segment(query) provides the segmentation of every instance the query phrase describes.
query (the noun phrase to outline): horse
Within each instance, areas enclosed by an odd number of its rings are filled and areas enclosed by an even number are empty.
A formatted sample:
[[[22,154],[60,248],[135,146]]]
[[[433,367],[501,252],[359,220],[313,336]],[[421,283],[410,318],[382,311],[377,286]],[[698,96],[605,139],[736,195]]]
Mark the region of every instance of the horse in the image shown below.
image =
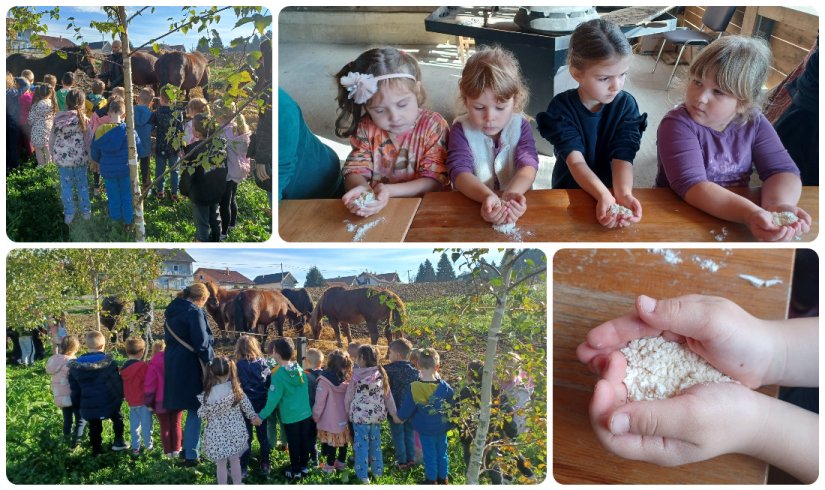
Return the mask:
[[[202,87],[204,98],[209,99],[207,88],[209,81],[208,61],[202,53],[198,52],[186,53],[179,51],[172,51],[162,54],[155,63],[155,74],[160,87],[171,84],[185,91],[185,95],[188,100],[190,90],[198,86]]]
[[[238,331],[251,332],[256,330],[261,334],[265,335],[267,326],[274,322],[279,336],[283,336],[283,325],[286,319],[297,320],[300,316],[298,311],[286,297],[279,290],[247,289],[240,292],[235,299],[235,326]],[[303,336],[303,324],[299,324],[298,329],[299,336]]]
[[[285,289],[280,292],[289,300],[299,313],[299,321],[303,324],[308,323],[312,313],[313,307],[313,303],[311,298],[306,289]]]
[[[376,345],[378,341],[378,323],[383,320],[387,321],[385,333],[388,343],[392,341],[391,324],[400,329],[406,323],[406,308],[404,303],[398,295],[391,291],[382,289],[369,287],[359,288],[349,290],[339,286],[335,286],[326,290],[316,304],[310,320],[313,336],[317,340],[320,335],[322,318],[326,316],[335,332],[338,347],[342,346],[339,324],[343,326],[348,342],[352,342],[352,337],[349,325],[366,321],[372,345]],[[393,307],[387,305],[388,302],[395,303]]]
[[[146,86],[151,86],[157,94],[159,87],[158,80],[155,71],[155,64],[158,58],[154,54],[146,51],[141,50],[131,53],[131,76],[133,85]],[[108,57],[102,61],[101,66],[100,74],[97,78],[106,83],[108,82],[110,77],[109,72],[110,59]]]
[[[67,55],[65,59],[60,56],[56,50],[41,58],[32,58],[19,53],[8,56],[6,63],[6,70],[15,76],[19,76],[23,69],[28,69],[33,72],[36,80],[40,80],[45,74],[54,74],[60,79],[65,72],[73,72],[79,69],[86,73],[90,78],[94,78],[97,74],[93,61],[92,53],[88,46],[79,46],[59,49]]]
[[[233,319],[234,306],[233,302],[240,292],[240,290],[229,290],[223,289],[216,283],[211,281],[205,283],[210,295],[205,305],[206,310],[215,321],[221,331],[226,330],[231,331],[235,330]]]

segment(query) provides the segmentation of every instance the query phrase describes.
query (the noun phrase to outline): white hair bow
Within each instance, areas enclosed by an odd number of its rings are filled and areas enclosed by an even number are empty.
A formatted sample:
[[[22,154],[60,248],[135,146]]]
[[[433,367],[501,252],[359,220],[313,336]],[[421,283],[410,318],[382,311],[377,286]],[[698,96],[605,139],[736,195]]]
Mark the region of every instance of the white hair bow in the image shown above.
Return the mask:
[[[349,72],[348,75],[342,77],[340,81],[341,85],[346,88],[349,93],[348,98],[353,100],[357,104],[365,104],[377,91],[378,85],[378,81],[394,78],[408,78],[416,81],[415,76],[405,73],[396,73],[383,75],[376,77],[371,74],[364,74],[356,72]]]

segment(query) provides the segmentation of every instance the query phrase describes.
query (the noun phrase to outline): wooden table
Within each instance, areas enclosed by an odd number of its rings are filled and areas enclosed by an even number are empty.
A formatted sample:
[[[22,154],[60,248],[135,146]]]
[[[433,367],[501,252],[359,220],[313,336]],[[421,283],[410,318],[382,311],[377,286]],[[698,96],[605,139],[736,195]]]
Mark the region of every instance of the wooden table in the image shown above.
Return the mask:
[[[718,483],[765,484],[768,465],[755,459],[741,455],[727,455],[703,462],[669,468],[624,459],[606,452],[597,439],[588,419],[588,405],[597,376],[576,359],[575,349],[590,329],[608,320],[632,311],[636,296],[642,293],[660,298],[696,293],[719,295],[732,300],[754,315],[769,319],[785,319],[789,303],[793,250],[777,249],[692,249],[679,251],[680,264],[671,264],[659,253],[643,249],[567,249],[558,251],[553,259],[553,470],[555,479],[561,483],[647,483],[662,484],[685,483],[701,484]],[[783,283],[767,288],[756,288],[738,275],[748,274],[764,279],[780,278]],[[716,273],[701,269],[700,260],[711,260],[720,266]],[[776,387],[767,387],[766,392],[775,396]]]
[[[376,242],[399,242],[403,241],[421,201],[421,198],[392,198],[389,203],[380,213],[363,219],[350,213],[339,199],[284,200],[279,203],[279,233],[282,239],[289,242],[351,242],[355,241]]]
[[[407,242],[497,242],[520,241],[563,242],[575,241],[590,242],[705,242],[722,243],[732,241],[755,241],[754,237],[744,225],[720,220],[686,203],[668,188],[638,188],[633,191],[643,206],[643,217],[641,222],[622,229],[606,229],[597,222],[595,216],[595,200],[581,190],[535,190],[527,192],[528,210],[518,221],[519,235],[498,233],[479,216],[480,205],[458,192],[438,192],[425,194],[406,237]],[[799,206],[811,214],[813,221],[811,231],[800,238],[804,241],[814,240],[818,233],[819,187],[804,187]],[[759,199],[760,189],[739,188],[734,191],[755,201]]]

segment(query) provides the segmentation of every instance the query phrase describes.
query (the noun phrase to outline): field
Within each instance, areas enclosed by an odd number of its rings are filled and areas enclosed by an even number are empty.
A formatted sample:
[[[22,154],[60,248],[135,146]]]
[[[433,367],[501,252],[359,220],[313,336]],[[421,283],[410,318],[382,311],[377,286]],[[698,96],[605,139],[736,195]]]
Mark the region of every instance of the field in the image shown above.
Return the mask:
[[[6,411],[6,455],[7,476],[14,484],[160,484],[164,483],[191,484],[215,484],[215,466],[206,461],[196,468],[185,468],[164,458],[159,450],[132,459],[129,450],[118,453],[106,450],[102,456],[92,459],[87,441],[71,451],[62,439],[60,410],[54,406],[43,361],[38,361],[33,368],[8,367],[6,371],[7,406]],[[442,376],[458,391],[470,355],[481,359],[492,312],[489,308],[468,308],[459,325],[453,323],[456,306],[464,300],[458,296],[439,297],[434,289],[434,296],[406,301],[410,319],[405,334],[416,345],[434,346],[442,355]],[[546,442],[546,311],[541,307],[527,313],[529,328],[518,327],[506,319],[498,351],[514,350],[541,357],[543,369],[529,372],[536,385],[531,404],[544,425],[542,439]],[[385,475],[376,482],[383,484],[415,484],[424,479],[422,466],[403,472],[392,467],[393,455],[389,432],[386,426],[382,432]],[[462,452],[454,430],[449,434],[450,481],[459,484],[465,482]],[[284,483],[280,470],[288,465],[287,452],[273,450],[272,475],[267,479],[252,470],[245,483]],[[318,484],[353,483],[357,481],[351,469],[331,476],[315,471],[303,482]],[[69,314],[70,333],[76,334],[91,326],[92,315],[78,308]],[[542,480],[546,470],[545,462],[536,455],[545,453],[532,448],[524,452]],[[158,305],[153,326],[156,339],[162,332],[162,306]],[[112,442],[111,424],[104,423],[104,448]],[[544,304],[546,289],[541,287],[534,294],[536,303]],[[252,469],[258,466],[258,443],[253,443]],[[326,351],[335,347],[331,342],[319,342],[316,346]],[[218,349],[228,354],[231,342],[223,341]],[[325,327],[321,339],[332,339],[331,328]],[[364,341],[366,332],[356,328],[357,340]],[[114,351],[122,359],[121,346],[116,345]],[[128,408],[124,405],[122,409],[128,425]],[[156,448],[160,446],[155,423]],[[523,319],[522,311],[513,315]]]

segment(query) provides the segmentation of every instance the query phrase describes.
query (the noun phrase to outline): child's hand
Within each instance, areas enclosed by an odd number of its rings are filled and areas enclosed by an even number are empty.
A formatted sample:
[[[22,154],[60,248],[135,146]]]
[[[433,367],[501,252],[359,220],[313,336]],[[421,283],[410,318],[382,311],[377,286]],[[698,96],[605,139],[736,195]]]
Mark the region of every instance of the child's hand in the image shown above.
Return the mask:
[[[777,328],[771,326],[765,321],[754,317],[729,300],[714,296],[691,295],[659,300],[642,295],[636,299],[636,312],[608,321],[592,329],[587,335],[586,341],[577,347],[577,356],[580,361],[590,365],[591,369],[605,377],[611,363],[615,363],[614,355],[624,359],[619,350],[633,339],[661,334],[664,338],[686,343],[689,348],[725,374],[746,385],[753,388],[779,381],[782,377],[779,359],[784,353],[783,341]]]
[[[527,208],[526,197],[522,194],[514,192],[506,192],[501,195],[501,200],[505,202],[509,208],[510,213],[512,218],[512,222],[514,222],[524,214]]]
[[[367,217],[375,214],[381,211],[389,203],[389,188],[384,184],[379,183],[373,188],[363,185],[356,186],[343,195],[342,200],[349,211],[354,214],[363,217]],[[375,200],[360,206],[357,200],[363,193],[374,193]]]
[[[745,219],[745,224],[756,238],[761,241],[791,241],[796,234],[796,230],[791,225],[781,226],[774,224],[771,212],[760,209],[748,215]]]
[[[251,420],[251,423],[256,426],[258,426],[262,425],[262,420],[259,416],[255,415]]]
[[[504,205],[499,197],[495,194],[491,194],[482,201],[480,212],[483,219],[488,222],[494,224],[499,224],[506,223],[509,216],[508,207]]]
[[[598,200],[596,207],[596,219],[601,225],[607,228],[615,228],[619,223],[618,215],[613,215],[610,211],[610,207],[617,202],[613,196],[609,194],[602,199]]]
[[[792,212],[799,220],[792,224],[784,226],[793,228],[796,236],[809,232],[812,220],[811,216],[805,211],[797,206],[789,205],[779,205],[771,208],[766,208],[767,211],[776,212]]]
[[[401,419],[396,415],[392,415],[392,419],[395,424],[402,424],[405,422]]]
[[[631,193],[623,196],[615,196],[616,203],[629,209],[633,212],[633,216],[629,217],[621,215],[617,216],[618,220],[618,227],[624,227],[629,226],[633,223],[639,222],[642,217],[642,207],[639,201]]]
[[[255,170],[258,180],[263,181],[269,180],[271,178],[267,172],[266,166],[262,163],[257,163],[255,166]]]
[[[99,173],[99,163],[91,160],[89,166],[91,171],[94,173]]]

